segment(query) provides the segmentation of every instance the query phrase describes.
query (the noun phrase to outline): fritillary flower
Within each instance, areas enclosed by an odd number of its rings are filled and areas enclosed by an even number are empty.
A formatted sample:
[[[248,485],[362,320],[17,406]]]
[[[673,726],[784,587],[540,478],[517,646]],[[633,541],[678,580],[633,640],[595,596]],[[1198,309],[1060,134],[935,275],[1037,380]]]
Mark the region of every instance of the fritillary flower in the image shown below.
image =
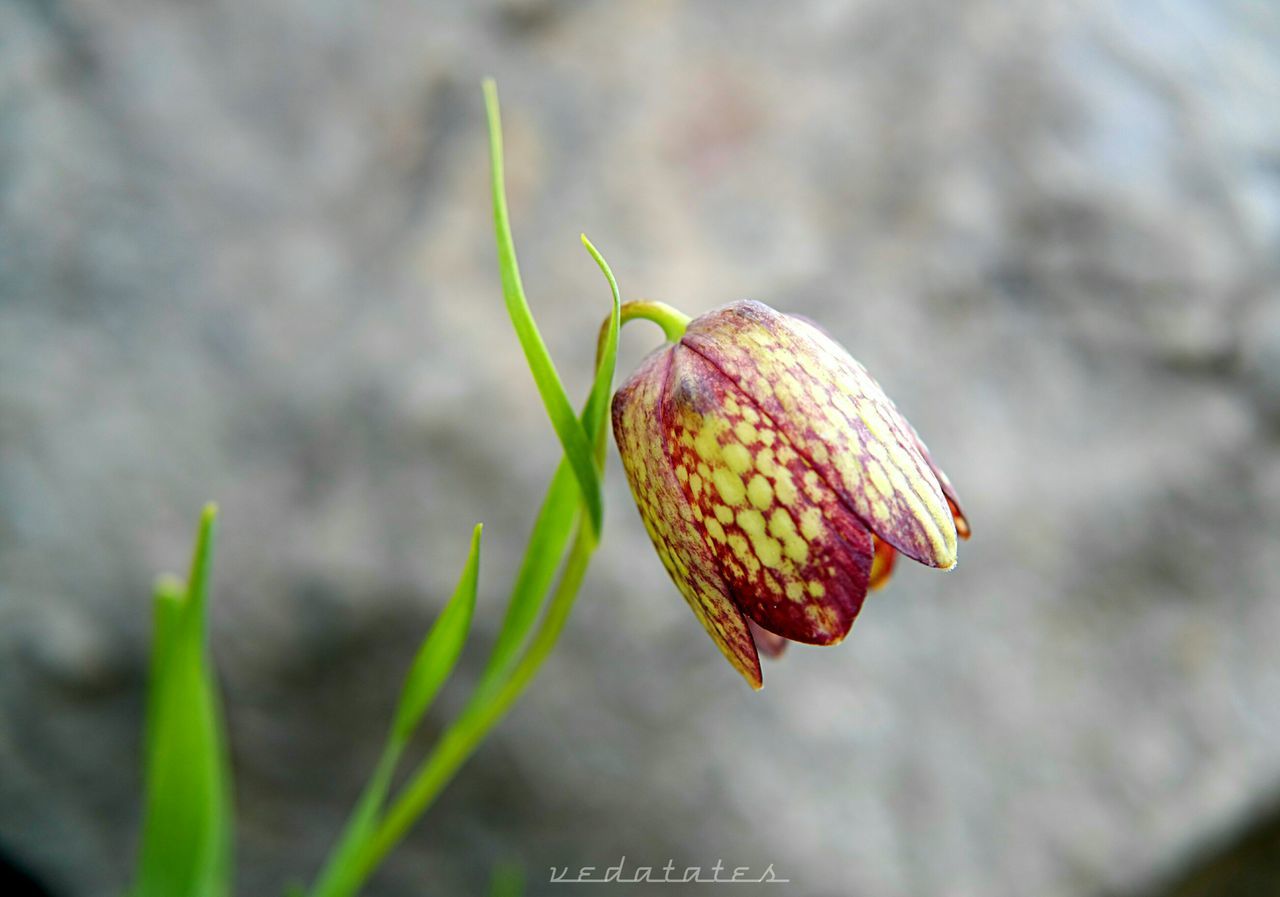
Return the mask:
[[[816,326],[757,302],[737,302],[667,331],[674,340],[648,356],[613,399],[613,428],[630,486],[649,535],[668,573],[718,647],[754,688],[762,687],[759,652],[775,656],[788,641],[833,646],[847,635],[868,591],[886,583],[898,553],[931,567],[950,569],[956,565],[957,537],[968,538],[969,528],[951,484],[931,458],[921,439],[862,366]]]

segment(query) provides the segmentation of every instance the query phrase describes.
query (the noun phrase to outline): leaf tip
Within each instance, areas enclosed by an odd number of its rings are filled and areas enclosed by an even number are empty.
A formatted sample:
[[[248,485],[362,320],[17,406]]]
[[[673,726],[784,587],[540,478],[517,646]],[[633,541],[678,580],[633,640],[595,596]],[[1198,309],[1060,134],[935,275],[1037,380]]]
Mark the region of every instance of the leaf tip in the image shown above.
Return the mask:
[[[206,538],[208,533],[212,531],[216,525],[219,513],[219,507],[217,503],[213,501],[209,501],[204,504],[201,512],[199,524],[199,531],[202,538]]]
[[[155,581],[153,588],[153,595],[157,601],[180,603],[185,599],[186,585],[181,578],[173,574],[166,573],[159,576]]]

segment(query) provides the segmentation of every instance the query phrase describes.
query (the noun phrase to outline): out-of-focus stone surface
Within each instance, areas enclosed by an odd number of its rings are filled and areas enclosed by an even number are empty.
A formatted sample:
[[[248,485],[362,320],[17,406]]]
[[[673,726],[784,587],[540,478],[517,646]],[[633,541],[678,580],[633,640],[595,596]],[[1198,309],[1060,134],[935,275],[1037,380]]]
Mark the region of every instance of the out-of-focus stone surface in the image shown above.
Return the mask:
[[[240,891],[268,895],[312,871],[371,763],[412,645],[448,593],[474,520],[487,522],[479,627],[462,679],[475,675],[556,450],[500,302],[491,243],[479,77],[496,75],[505,105],[511,201],[526,283],[564,377],[582,393],[607,293],[576,237],[584,229],[609,257],[628,296],[663,298],[693,313],[745,296],[818,319],[880,378],[959,485],[977,533],[950,576],[905,565],[839,649],[793,649],[753,695],[719,657],[663,574],[612,464],[606,539],[560,649],[531,693],[368,891],[371,895],[478,894],[497,862],[524,864],[531,894],[549,894],[548,865],[774,864],[795,894],[1079,895],[1145,893],[1277,800],[1280,770],[1280,11],[1244,0],[1125,4],[931,0],[713,4],[564,2],[200,3],[9,0],[0,4],[0,846],[63,895],[116,895],[127,882],[138,815],[138,760],[149,587],[154,572],[182,565],[200,501],[219,498],[225,527],[215,576],[214,645],[226,690],[238,777]],[[624,336],[624,367],[657,338],[640,324]]]

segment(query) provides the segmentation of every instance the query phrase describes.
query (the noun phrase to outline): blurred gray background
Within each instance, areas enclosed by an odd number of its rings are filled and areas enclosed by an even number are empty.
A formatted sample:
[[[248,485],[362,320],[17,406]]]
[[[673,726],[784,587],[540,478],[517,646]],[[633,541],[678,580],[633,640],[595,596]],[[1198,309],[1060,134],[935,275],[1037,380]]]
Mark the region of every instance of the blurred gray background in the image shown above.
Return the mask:
[[[559,650],[529,694],[368,890],[369,895],[479,895],[498,864],[523,867],[529,895],[566,893],[546,881],[549,865],[773,865],[795,895],[1255,895],[1280,893],[1280,69],[1280,6],[1263,0],[1108,3],[992,0],[826,0],[822,2],[210,2],[3,0],[0,4],[0,852],[59,896],[118,894],[129,878],[139,814],[140,729],[152,575],[184,566],[200,502],[219,499],[224,531],[215,576],[213,644],[227,699],[238,785],[240,893],[267,896],[312,873],[370,767],[413,646],[451,589],[473,521],[487,523],[477,633],[440,710],[456,709],[491,643],[535,507],[559,453],[501,305],[490,227],[480,77],[495,75],[504,101],[512,211],[530,299],[572,393],[584,395],[607,291],[577,238],[585,230],[610,260],[628,297],[662,298],[692,313],[747,297],[819,320],[871,369],[928,441],[963,495],[977,534],[948,576],[905,563],[838,649],[793,649],[754,695],[719,656],[661,570],[611,458],[606,537]],[[640,323],[622,341],[624,374],[660,337]]]

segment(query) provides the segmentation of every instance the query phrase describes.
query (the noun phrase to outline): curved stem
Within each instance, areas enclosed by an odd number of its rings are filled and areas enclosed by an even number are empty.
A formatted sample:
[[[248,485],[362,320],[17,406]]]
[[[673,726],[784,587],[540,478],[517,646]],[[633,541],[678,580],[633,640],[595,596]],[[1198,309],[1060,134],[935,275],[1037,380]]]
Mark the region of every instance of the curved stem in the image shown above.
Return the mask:
[[[620,308],[620,326],[632,320],[641,319],[652,321],[662,328],[668,342],[679,342],[692,318],[664,302],[643,300],[623,302]],[[611,321],[607,317],[602,324],[597,345],[597,357],[599,357]]]

